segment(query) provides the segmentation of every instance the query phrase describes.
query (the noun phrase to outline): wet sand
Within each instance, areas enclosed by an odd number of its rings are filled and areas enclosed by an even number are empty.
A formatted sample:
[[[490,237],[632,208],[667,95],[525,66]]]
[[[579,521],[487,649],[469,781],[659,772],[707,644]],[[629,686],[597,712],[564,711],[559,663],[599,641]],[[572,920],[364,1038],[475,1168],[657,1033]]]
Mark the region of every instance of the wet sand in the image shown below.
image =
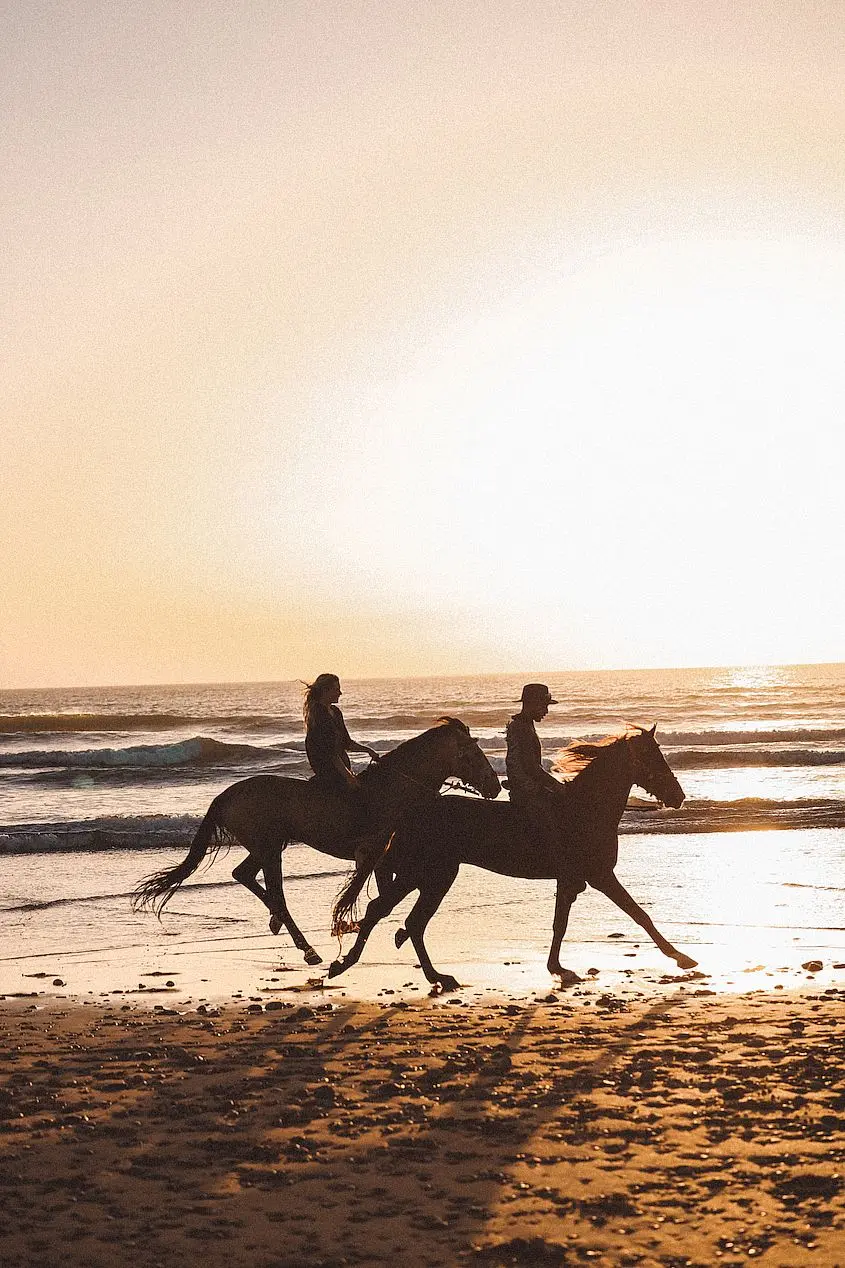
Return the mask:
[[[46,1261],[81,1268],[168,1268],[201,1260],[211,1268],[305,1268],[348,1264],[443,1265],[739,1265],[763,1257],[768,1265],[845,1265],[845,952],[838,892],[827,888],[836,840],[806,834],[797,888],[784,867],[755,871],[764,844],[769,860],[778,842],[771,836],[755,853],[717,840],[662,882],[655,843],[631,844],[625,858],[634,889],[675,942],[702,963],[699,972],[682,974],[598,894],[578,900],[563,958],[585,981],[561,992],[545,970],[553,898],[548,885],[524,883],[515,892],[470,869],[430,929],[435,962],[466,984],[458,994],[431,997],[411,947],[394,948],[399,912],[375,931],[363,962],[330,984],[281,938],[267,934],[264,913],[241,887],[213,883],[185,886],[162,923],[128,910],[140,861],[119,855],[81,869],[78,860],[6,860],[9,901],[0,941],[0,1265],[10,1268]],[[297,855],[289,863],[309,872],[291,884],[299,919],[328,964],[338,946],[326,933],[326,904],[337,880]],[[723,878],[717,902],[706,886],[712,874]]]
[[[174,989],[102,1004],[47,993],[0,1002],[0,1114],[3,1124],[0,1176],[0,1262],[10,1268],[41,1262],[86,1266],[195,1264],[281,1268],[391,1262],[398,1265],[505,1264],[738,1265],[760,1257],[767,1265],[845,1265],[845,979],[823,972],[794,989],[723,993],[700,977],[667,974],[648,991],[612,989],[598,977],[575,993],[550,990],[524,998],[395,995],[369,1000],[316,992],[175,1007]]]

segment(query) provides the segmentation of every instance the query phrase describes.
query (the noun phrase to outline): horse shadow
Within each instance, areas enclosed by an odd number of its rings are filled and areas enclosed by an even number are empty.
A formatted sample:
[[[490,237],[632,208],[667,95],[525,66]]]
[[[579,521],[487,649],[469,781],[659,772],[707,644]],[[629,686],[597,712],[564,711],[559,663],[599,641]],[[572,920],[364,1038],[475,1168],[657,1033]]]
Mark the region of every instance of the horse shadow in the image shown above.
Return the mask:
[[[647,1009],[584,1065],[582,1056],[567,1056],[567,1032],[593,1026],[592,1009],[511,1005],[479,1006],[467,1028],[462,1005],[430,1004],[426,1030],[433,1043],[420,1044],[418,1020],[402,1002],[373,1013],[371,1005],[285,1007],[268,1014],[170,1019],[153,1013],[105,1014],[80,1034],[57,1038],[58,1062],[18,1061],[30,1084],[28,1112],[54,1108],[14,1159],[16,1180],[4,1183],[5,1262],[11,1268],[75,1239],[80,1262],[106,1268],[118,1250],[124,1263],[184,1262],[201,1252],[208,1264],[331,1265],[399,1257],[402,1264],[448,1263],[477,1251],[479,1238],[499,1229],[514,1197],[525,1194],[524,1166],[560,1181],[561,1150],[588,1147],[594,1136],[591,1097],[616,1061],[683,998],[679,995]],[[627,1198],[536,1185],[536,1199],[582,1232],[607,1216],[625,1212]],[[556,1157],[541,1159],[551,1137]]]

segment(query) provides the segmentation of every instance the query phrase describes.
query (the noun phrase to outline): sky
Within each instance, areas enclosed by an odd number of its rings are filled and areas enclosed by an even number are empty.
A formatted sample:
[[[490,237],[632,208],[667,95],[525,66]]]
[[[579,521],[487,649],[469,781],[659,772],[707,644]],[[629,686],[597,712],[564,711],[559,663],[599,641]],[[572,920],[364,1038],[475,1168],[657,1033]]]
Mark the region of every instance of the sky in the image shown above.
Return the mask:
[[[0,687],[308,678],[326,670],[353,677],[842,660],[845,623],[842,402],[845,398],[845,10],[839,2],[549,1],[181,0],[4,2],[0,53],[2,428]]]

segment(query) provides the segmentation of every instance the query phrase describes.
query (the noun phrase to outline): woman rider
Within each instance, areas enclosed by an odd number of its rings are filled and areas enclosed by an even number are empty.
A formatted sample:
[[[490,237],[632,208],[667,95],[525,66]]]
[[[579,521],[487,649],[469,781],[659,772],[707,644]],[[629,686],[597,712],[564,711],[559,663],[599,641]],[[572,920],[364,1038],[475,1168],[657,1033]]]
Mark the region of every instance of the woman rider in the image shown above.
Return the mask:
[[[339,679],[335,674],[323,673],[311,684],[306,684],[304,711],[306,734],[305,744],[307,757],[316,777],[339,789],[357,789],[357,784],[348,755],[349,751],[364,752],[377,762],[378,754],[371,748],[355,741],[350,736],[337,703],[342,693]]]
[[[355,741],[350,737],[337,702],[342,694],[339,678],[333,674],[323,673],[311,684],[307,684],[303,709],[306,726],[306,753],[316,779],[323,787],[351,795],[352,816],[351,836],[357,840],[356,863],[365,864],[372,853],[374,858],[380,857],[387,843],[384,829],[376,822],[377,812],[351,770],[349,751],[365,752],[376,762],[379,755],[371,748]]]

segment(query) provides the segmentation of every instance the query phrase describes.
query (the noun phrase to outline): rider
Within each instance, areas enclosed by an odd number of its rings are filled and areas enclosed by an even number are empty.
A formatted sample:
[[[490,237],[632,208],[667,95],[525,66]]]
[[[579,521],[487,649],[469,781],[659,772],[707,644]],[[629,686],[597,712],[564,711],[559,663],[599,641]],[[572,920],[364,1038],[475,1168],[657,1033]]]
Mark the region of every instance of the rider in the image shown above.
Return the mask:
[[[561,785],[541,764],[541,746],[534,724],[546,717],[550,706],[559,703],[552,697],[548,687],[541,683],[528,683],[523,688],[521,698],[521,710],[509,720],[506,730],[507,747],[506,762],[510,801],[516,806],[527,807],[540,798],[561,793]]]
[[[374,762],[378,760],[378,754],[372,748],[351,739],[337,703],[342,693],[339,679],[335,674],[323,673],[318,676],[313,683],[307,684],[303,709],[306,726],[305,748],[308,760],[316,777],[340,789],[358,789],[357,780],[351,769],[349,751],[366,752]]]
[[[566,796],[566,788],[542,767],[540,742],[534,724],[546,717],[550,706],[558,703],[552,696],[547,685],[540,683],[528,683],[523,688],[521,698],[521,710],[509,720],[506,730],[506,765],[510,803],[528,818],[536,831],[549,842],[558,844],[558,827],[555,812],[562,798]]]
[[[350,795],[352,814],[349,834],[357,843],[355,857],[357,865],[365,865],[383,854],[389,835],[379,817],[378,801],[371,790],[365,790],[352,772],[348,751],[366,752],[375,763],[380,759],[378,753],[370,747],[355,741],[350,736],[337,703],[342,693],[339,678],[334,674],[322,673],[311,684],[307,684],[303,709],[306,726],[306,753],[316,779],[325,787]]]

